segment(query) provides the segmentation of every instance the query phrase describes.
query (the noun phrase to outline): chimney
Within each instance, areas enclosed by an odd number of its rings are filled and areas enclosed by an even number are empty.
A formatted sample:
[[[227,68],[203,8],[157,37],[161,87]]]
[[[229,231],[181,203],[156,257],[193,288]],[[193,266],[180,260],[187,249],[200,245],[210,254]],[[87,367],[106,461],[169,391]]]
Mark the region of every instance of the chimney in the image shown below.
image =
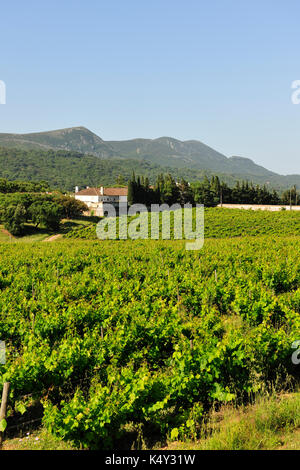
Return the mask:
[[[104,189],[102,185],[100,188],[100,194],[103,195],[104,193]]]
[[[79,187],[77,186],[75,186],[75,193],[78,193],[79,191]]]

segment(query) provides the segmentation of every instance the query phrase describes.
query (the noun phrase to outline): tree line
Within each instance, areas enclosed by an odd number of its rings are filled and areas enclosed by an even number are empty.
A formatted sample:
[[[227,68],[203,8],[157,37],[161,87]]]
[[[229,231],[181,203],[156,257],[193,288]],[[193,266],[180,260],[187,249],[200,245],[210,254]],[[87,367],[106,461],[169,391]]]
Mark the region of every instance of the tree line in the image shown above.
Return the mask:
[[[0,195],[0,221],[9,232],[15,236],[23,236],[26,232],[26,224],[31,223],[36,228],[43,227],[50,231],[55,231],[59,229],[60,223],[63,218],[75,218],[81,216],[84,211],[88,210],[87,206],[82,202],[68,196],[64,196],[58,193],[54,194],[17,193],[5,194]]]
[[[248,181],[239,181],[232,187],[220,180],[218,176],[213,176],[209,179],[206,175],[203,180],[190,183],[183,179],[176,181],[174,177],[170,174],[165,175],[161,174],[158,176],[154,185],[150,185],[148,178],[137,176],[133,173],[128,185],[128,204],[140,203],[145,205],[165,203],[171,205],[176,203],[183,204],[187,203],[194,204],[203,204],[207,207],[213,207],[220,203],[241,204],[265,204],[272,205],[289,204],[296,205],[300,199],[295,186],[290,190],[286,191],[280,195],[276,190],[269,189],[267,185],[260,186]]]
[[[170,173],[177,179],[182,176],[189,181],[193,179],[201,179],[205,175],[205,170],[184,168],[173,168],[166,166],[160,166],[146,160],[142,160],[110,158],[104,159],[91,155],[87,155],[72,151],[62,150],[36,150],[30,149],[26,150],[18,148],[4,148],[0,146],[0,176],[9,180],[30,181],[46,180],[52,189],[57,189],[67,191],[73,191],[76,185],[85,187],[87,185],[91,187],[99,185],[108,186],[116,184],[120,185],[127,184],[131,177],[133,170],[148,177],[152,183],[160,173]],[[232,177],[228,175],[228,183],[231,183]],[[16,189],[12,192],[20,191]],[[29,188],[28,192],[33,192]]]
[[[36,182],[20,181],[11,181],[5,178],[0,178],[0,193],[8,194],[9,193],[15,193],[20,192],[18,193],[35,192],[45,192],[50,190],[49,184],[45,181]]]

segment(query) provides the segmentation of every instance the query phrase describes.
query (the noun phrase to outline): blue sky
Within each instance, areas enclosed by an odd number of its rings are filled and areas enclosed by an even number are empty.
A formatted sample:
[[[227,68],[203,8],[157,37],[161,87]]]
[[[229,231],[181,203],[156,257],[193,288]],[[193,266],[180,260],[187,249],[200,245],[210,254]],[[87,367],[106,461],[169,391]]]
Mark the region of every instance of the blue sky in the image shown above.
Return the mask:
[[[296,0],[255,0],[251,1],[239,0],[150,0],[71,0],[15,1],[1,3],[0,50],[0,80],[5,81],[7,88],[7,105],[0,105],[0,132],[33,132],[82,125],[92,130],[106,140],[141,137],[154,138],[165,135],[184,140],[191,139],[200,140],[228,156],[239,155],[251,158],[258,163],[282,174],[300,173],[299,131],[300,127],[300,106],[291,103],[291,83],[300,78],[299,46],[300,42],[300,3]]]

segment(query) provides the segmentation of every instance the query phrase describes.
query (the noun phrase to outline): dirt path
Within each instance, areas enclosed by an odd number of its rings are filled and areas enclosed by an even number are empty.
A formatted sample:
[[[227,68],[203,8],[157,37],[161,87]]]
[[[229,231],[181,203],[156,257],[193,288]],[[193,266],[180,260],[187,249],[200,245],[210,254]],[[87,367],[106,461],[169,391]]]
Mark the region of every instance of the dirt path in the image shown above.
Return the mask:
[[[61,234],[58,234],[51,236],[43,240],[43,242],[51,242],[57,240],[57,239],[62,237],[62,235]]]
[[[1,231],[1,232],[8,236],[12,238],[15,238],[9,231],[3,228],[0,229]]]

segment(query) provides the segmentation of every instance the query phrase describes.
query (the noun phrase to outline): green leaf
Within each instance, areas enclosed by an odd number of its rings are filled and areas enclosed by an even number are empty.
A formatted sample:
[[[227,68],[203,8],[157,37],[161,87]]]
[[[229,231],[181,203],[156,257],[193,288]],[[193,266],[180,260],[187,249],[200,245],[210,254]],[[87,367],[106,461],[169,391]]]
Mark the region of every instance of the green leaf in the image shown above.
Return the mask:
[[[171,432],[171,440],[176,440],[178,438],[179,432],[178,428],[173,428]]]
[[[0,422],[0,432],[4,432],[7,426],[7,423],[5,419],[2,419]]]
[[[26,411],[26,408],[24,404],[22,403],[18,403],[17,405],[16,403],[15,410],[17,411],[23,415]]]

